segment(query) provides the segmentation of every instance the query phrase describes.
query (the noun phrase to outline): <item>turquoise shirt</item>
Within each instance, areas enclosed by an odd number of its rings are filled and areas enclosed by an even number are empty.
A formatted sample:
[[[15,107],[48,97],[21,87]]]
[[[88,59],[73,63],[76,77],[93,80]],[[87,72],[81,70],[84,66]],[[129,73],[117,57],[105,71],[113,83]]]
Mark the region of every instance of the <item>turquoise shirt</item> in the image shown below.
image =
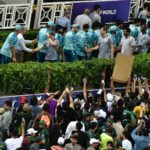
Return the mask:
[[[98,36],[96,32],[94,31],[96,30],[90,29],[89,28],[89,32],[91,39],[92,44],[97,44],[98,42],[99,37]]]
[[[57,33],[55,36],[56,40],[58,41],[58,45],[61,47],[64,47],[65,37],[60,34]]]
[[[134,37],[135,41],[137,41],[140,31],[139,32],[139,27],[138,27],[134,25],[130,25],[130,27],[129,27],[131,31],[131,36]]]
[[[116,26],[115,25],[111,26],[108,30],[108,32],[110,36],[112,44],[117,47],[120,45],[121,39],[123,36],[123,31],[119,28]],[[116,28],[116,33],[115,34],[111,34],[111,29],[114,29],[112,28]]]
[[[17,42],[17,34],[14,32],[13,32],[9,34],[4,43],[1,49],[1,53],[0,51],[1,54],[6,56],[10,58],[12,57],[11,47],[12,48],[13,46],[14,48]]]
[[[81,43],[78,41],[80,40],[78,35],[77,34],[77,33],[70,31],[68,33],[67,31],[65,38],[64,51],[69,50],[73,51],[76,55],[78,50],[80,48],[82,48]]]
[[[38,47],[44,44],[42,43],[44,42],[48,39],[47,34],[49,30],[47,28],[43,28],[39,31],[37,39],[38,41]],[[44,46],[42,49],[41,48],[39,52],[44,53],[48,52],[47,51],[47,50]]]

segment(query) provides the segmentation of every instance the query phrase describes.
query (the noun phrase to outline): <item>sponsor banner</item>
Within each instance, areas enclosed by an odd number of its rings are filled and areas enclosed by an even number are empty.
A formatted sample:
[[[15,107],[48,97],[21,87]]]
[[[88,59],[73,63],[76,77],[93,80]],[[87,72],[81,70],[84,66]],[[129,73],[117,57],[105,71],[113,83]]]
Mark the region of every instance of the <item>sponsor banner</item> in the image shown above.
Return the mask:
[[[87,1],[73,2],[72,9],[72,24],[77,16],[84,13],[84,9],[88,8],[91,9],[91,13],[93,10],[93,6],[96,5],[100,5],[101,7],[101,11],[100,15],[103,23],[108,23],[115,22],[117,18],[118,19],[121,19],[126,22],[128,21],[130,9],[130,0],[101,0],[97,1]]]

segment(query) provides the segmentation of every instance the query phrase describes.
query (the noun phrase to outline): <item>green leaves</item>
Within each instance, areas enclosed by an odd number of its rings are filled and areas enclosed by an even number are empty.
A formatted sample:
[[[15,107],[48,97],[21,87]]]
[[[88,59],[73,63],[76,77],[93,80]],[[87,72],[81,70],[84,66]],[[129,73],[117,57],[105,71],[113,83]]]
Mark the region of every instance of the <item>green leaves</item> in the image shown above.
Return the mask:
[[[71,84],[74,88],[75,90],[79,90],[82,89],[82,80],[85,75],[88,79],[88,87],[91,88],[98,88],[99,86],[99,82],[101,77],[101,73],[104,68],[108,68],[107,71],[107,76],[111,77],[114,65],[114,59],[94,59],[92,60],[84,61],[80,61],[72,63],[66,63],[68,62],[60,63],[62,62],[52,63],[41,63],[43,64],[36,62],[27,62],[23,64],[16,64],[0,65],[0,94],[23,94],[25,88],[31,87],[33,89],[34,93],[38,93],[43,92],[45,87],[46,87],[48,78],[47,73],[47,72],[50,67],[51,73],[50,91],[63,90],[64,88],[67,84]],[[147,55],[140,55],[136,56],[133,68],[133,70],[132,74],[136,73],[143,76],[150,77],[150,54],[145,54]]]

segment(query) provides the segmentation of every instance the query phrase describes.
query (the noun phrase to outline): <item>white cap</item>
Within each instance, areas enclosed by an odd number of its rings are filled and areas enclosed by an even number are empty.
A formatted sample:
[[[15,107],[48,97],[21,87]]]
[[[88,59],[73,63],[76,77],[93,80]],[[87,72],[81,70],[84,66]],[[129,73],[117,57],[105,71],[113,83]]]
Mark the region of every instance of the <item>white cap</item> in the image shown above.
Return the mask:
[[[64,139],[63,137],[59,137],[57,142],[59,145],[63,145],[65,140]]]
[[[89,144],[90,142],[90,146],[91,145],[95,143],[99,143],[99,140],[94,138],[91,138]]]
[[[33,130],[35,129],[31,128],[27,130],[27,134],[29,135],[39,132],[35,130]]]
[[[110,103],[113,99],[113,95],[111,93],[107,93],[107,99]]]
[[[42,97],[43,96],[39,96],[38,98],[37,96],[38,101],[40,101]]]
[[[101,95],[102,91],[102,89],[99,89],[97,93],[99,95]]]

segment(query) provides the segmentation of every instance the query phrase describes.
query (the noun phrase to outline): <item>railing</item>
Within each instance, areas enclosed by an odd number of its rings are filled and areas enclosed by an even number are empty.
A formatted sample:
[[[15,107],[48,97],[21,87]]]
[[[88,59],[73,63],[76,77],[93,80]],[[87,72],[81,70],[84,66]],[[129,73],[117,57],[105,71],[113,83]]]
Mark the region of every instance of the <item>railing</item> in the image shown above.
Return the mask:
[[[35,29],[45,26],[46,23],[50,20],[55,21],[55,19],[59,17],[64,15],[64,11],[69,10],[71,10],[72,2],[61,2],[43,3],[43,0],[39,0],[41,1],[38,1],[36,12],[35,20],[34,25],[34,27]]]
[[[31,0],[31,3],[25,4],[8,4],[0,5],[0,29],[13,29],[14,27],[17,23],[22,24],[24,24],[27,28],[28,30],[30,27],[31,18],[33,6],[33,0]]]

